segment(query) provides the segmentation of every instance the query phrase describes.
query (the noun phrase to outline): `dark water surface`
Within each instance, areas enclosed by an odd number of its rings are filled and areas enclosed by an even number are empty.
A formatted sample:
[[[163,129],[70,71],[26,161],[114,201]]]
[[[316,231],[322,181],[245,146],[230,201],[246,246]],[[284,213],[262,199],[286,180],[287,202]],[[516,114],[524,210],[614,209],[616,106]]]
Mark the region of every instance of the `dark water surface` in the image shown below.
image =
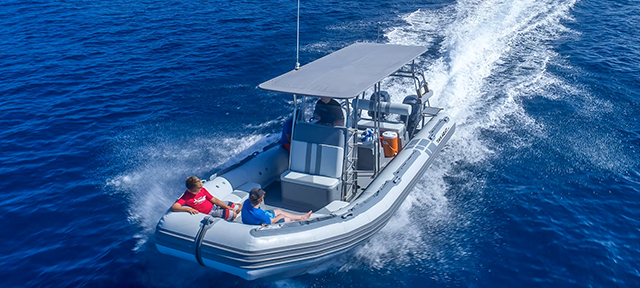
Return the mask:
[[[4,0],[0,5],[0,222],[0,287],[219,287],[236,286],[259,287],[640,287],[640,103],[640,3],[634,1],[515,0],[511,1],[314,1],[302,4],[300,62],[304,64],[355,42],[382,42],[430,47],[420,62],[436,94],[431,102],[455,115],[459,129],[441,155],[416,186],[393,220],[366,244],[312,273],[286,280],[250,282],[157,252],[152,235],[157,221],[183,190],[184,177],[192,175],[203,177],[276,138],[290,109],[291,97],[256,89],[259,83],[292,69],[295,63],[295,1],[99,1],[95,0],[41,1]],[[405,95],[391,82],[388,90],[397,102]]]

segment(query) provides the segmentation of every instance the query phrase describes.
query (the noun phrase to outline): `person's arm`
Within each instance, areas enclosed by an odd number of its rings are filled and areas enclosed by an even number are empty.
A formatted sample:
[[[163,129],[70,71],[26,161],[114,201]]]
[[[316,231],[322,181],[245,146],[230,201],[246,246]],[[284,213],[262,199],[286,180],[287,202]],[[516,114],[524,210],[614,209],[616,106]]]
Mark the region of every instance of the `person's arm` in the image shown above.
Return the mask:
[[[321,121],[321,116],[319,114],[319,109],[320,111],[319,106],[322,105],[318,103],[320,103],[320,100],[316,103],[313,114],[313,119],[315,119],[319,121],[320,119]]]
[[[173,204],[171,208],[171,211],[176,212],[188,212],[193,215],[198,214],[199,212],[199,211],[193,208],[186,206],[184,206],[176,202],[176,203]]]
[[[334,111],[336,119],[333,124],[333,126],[337,126],[342,125],[344,124],[344,120],[345,118],[343,113],[342,106],[338,105]]]
[[[212,195],[211,194],[206,188],[201,188],[204,190],[206,197],[206,199],[213,203],[214,204],[224,209],[232,210],[232,208],[227,205],[222,201],[218,199]]]
[[[213,196],[208,200],[214,204],[224,209],[233,210],[232,208],[227,205],[222,201]]]

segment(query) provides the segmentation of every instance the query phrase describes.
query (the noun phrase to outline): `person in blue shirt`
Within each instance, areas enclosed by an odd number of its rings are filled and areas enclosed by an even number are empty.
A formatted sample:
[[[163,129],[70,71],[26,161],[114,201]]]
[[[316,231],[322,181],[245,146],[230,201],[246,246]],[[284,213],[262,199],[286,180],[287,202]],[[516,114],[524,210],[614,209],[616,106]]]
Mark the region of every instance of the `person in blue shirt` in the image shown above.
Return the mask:
[[[243,204],[241,214],[243,224],[256,225],[265,225],[277,223],[282,221],[287,222],[303,220],[309,219],[312,211],[301,215],[285,212],[279,209],[269,210],[263,210],[259,208],[264,199],[265,191],[256,187],[251,190],[249,197]]]

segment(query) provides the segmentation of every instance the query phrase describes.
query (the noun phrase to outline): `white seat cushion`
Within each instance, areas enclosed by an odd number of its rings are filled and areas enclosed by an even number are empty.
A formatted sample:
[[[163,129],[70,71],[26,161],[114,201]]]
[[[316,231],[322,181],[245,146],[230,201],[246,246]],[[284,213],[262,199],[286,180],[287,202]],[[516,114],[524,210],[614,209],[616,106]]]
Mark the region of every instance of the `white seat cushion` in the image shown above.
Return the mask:
[[[243,203],[248,197],[250,190],[256,187],[261,188],[261,185],[257,183],[252,182],[248,182],[238,187],[231,193],[221,198],[220,199],[220,200],[225,201],[229,201],[235,203]]]
[[[296,172],[291,170],[288,170],[281,175],[281,181],[315,187],[321,189],[330,189],[336,187],[340,183],[339,179],[322,176]]]
[[[257,183],[251,182],[247,182],[242,185],[236,188],[235,189],[235,190],[240,191],[249,192],[254,188],[261,188],[261,185]]]

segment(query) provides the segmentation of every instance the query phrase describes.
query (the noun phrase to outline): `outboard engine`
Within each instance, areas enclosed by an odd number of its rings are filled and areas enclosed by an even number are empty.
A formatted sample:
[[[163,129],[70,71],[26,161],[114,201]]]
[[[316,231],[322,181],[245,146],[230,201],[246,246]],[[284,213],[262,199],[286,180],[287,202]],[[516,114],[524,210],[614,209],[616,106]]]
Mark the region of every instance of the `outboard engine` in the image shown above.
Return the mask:
[[[421,106],[418,102],[418,97],[415,95],[406,96],[403,100],[403,104],[409,104],[412,108],[410,116],[401,116],[401,121],[406,122],[408,117],[409,117],[406,129],[410,138],[414,135],[416,127],[419,121],[419,115],[421,112],[420,110]]]
[[[380,95],[380,102],[389,102],[390,100],[390,96],[388,92],[384,91],[379,91]],[[376,119],[377,117],[374,115],[376,114],[375,111],[368,110],[368,114],[372,119]],[[386,116],[387,116],[386,113],[382,113],[381,111],[381,116],[380,120],[385,120]],[[375,93],[373,93],[369,98],[369,100],[374,101],[375,101]]]

